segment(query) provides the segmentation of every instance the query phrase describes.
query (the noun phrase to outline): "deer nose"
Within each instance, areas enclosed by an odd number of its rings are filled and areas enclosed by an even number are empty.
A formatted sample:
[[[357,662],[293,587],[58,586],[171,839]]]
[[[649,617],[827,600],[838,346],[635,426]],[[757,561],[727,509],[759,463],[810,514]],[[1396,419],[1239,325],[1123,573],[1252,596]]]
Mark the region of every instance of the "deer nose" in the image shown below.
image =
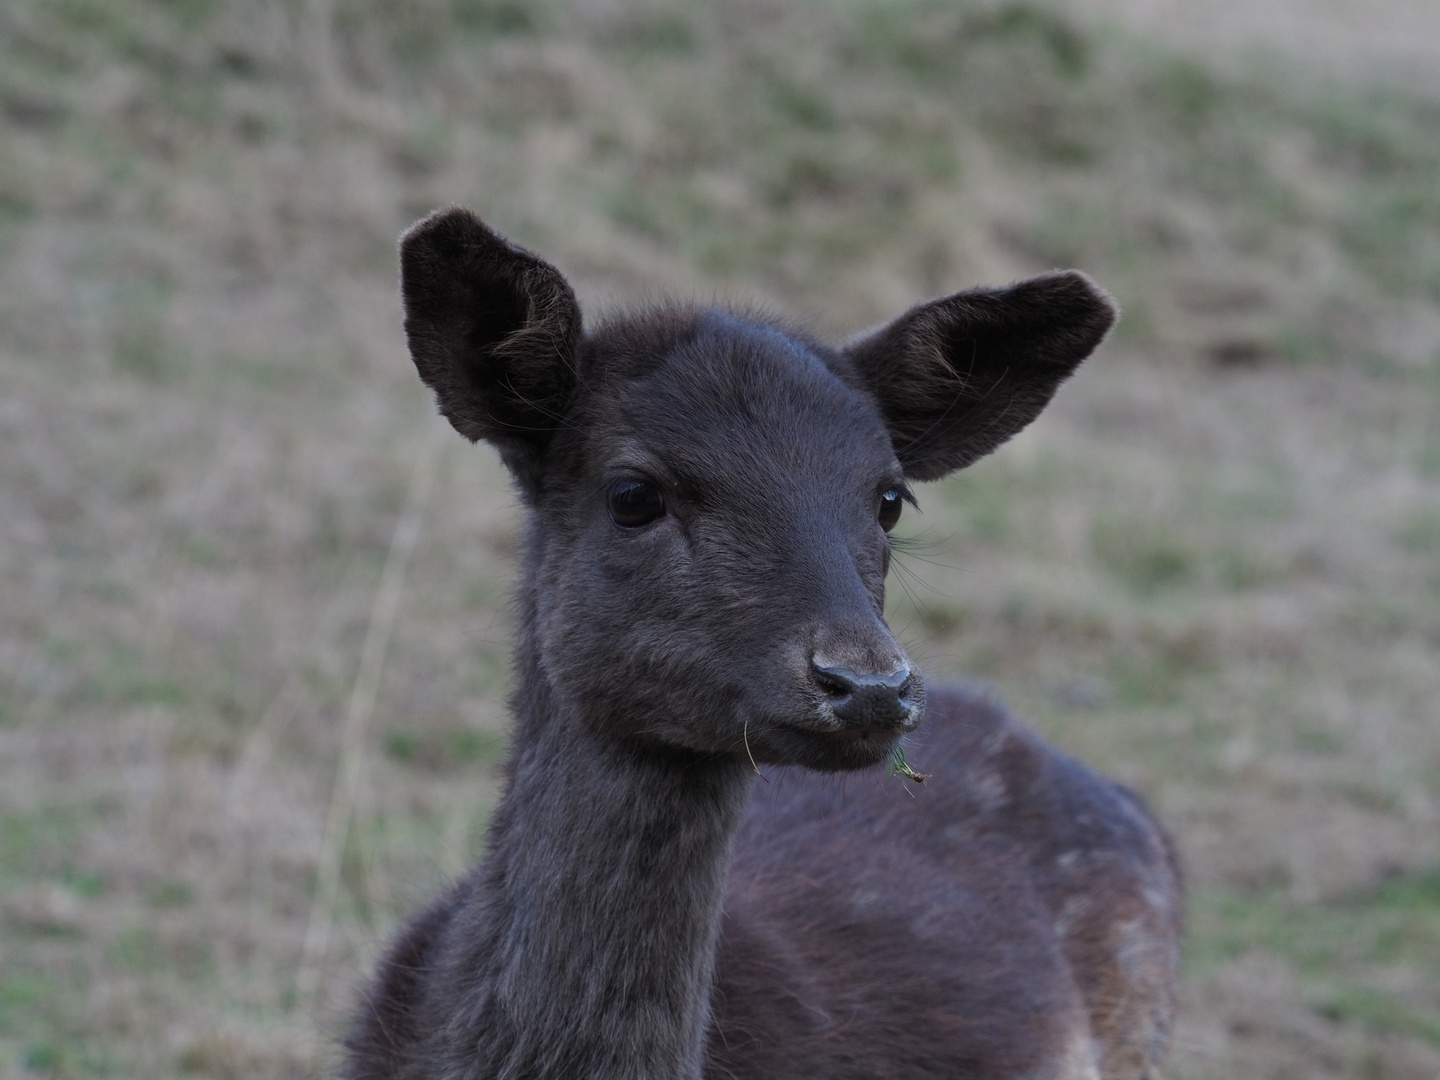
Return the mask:
[[[812,659],[812,675],[835,716],[849,729],[860,731],[877,731],[913,728],[917,722],[913,672],[906,666],[887,674],[861,673],[844,667],[824,665]]]

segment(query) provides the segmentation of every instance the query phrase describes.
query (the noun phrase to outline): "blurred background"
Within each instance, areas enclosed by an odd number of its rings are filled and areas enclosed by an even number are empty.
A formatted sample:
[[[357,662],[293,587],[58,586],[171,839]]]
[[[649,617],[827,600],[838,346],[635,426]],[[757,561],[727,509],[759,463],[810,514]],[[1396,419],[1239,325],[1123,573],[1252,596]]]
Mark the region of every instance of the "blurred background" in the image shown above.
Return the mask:
[[[763,304],[833,336],[852,332],[940,292],[1076,265],[1105,282],[1126,310],[1118,331],[1033,428],[963,475],[925,488],[890,589],[892,621],[932,676],[983,679],[1054,741],[1142,791],[1176,833],[1191,890],[1184,1001],[1172,1076],[1436,1080],[1440,1067],[1440,12],[1430,0],[980,2],[922,0],[9,0],[0,7],[0,1077],[309,1077],[325,1075],[349,1005],[389,932],[477,856],[503,753],[516,508],[492,451],[467,446],[438,419],[405,354],[395,293],[395,235],[433,207],[462,202],[569,274],[591,316],[662,295]]]

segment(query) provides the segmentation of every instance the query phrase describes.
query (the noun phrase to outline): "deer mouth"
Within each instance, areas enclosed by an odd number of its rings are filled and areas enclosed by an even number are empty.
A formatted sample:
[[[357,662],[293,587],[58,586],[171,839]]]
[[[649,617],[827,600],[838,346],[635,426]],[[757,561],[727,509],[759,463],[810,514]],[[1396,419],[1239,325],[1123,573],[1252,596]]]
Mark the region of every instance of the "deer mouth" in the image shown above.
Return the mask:
[[[914,727],[898,726],[892,728],[863,730],[844,729],[833,731],[812,731],[807,733],[835,742],[844,743],[866,742],[890,743]]]
[[[887,759],[902,736],[913,729],[914,724],[880,728],[831,728],[785,723],[771,729],[764,756],[776,764],[796,764],[823,771],[847,771],[871,767]]]

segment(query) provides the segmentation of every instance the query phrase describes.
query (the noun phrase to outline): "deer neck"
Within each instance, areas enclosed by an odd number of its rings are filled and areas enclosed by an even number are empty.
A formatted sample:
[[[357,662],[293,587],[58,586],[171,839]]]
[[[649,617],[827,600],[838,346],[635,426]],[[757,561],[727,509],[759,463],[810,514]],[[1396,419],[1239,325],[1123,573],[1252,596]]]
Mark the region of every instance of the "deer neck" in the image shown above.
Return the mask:
[[[526,673],[522,665],[516,742],[509,785],[492,821],[489,852],[480,868],[481,904],[459,933],[466,939],[451,954],[464,988],[467,1059],[456,1075],[510,1077],[699,1078],[702,1070],[722,901],[732,842],[744,813],[754,776],[734,761],[701,760],[614,742],[580,718],[559,712],[536,664]]]

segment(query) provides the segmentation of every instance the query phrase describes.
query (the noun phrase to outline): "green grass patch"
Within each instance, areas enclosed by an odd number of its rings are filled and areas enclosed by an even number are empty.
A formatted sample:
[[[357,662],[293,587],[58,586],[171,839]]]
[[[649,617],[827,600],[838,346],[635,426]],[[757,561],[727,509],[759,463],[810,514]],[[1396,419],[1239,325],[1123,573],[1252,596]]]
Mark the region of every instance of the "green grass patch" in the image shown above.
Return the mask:
[[[1414,513],[1407,517],[1394,532],[1395,542],[1408,551],[1420,555],[1428,555],[1440,553],[1440,512],[1429,511]]]
[[[82,899],[91,900],[98,898],[105,892],[106,883],[102,874],[67,868],[60,875],[60,880],[69,890]]]
[[[1440,1013],[1420,1012],[1407,1007],[1390,994],[1370,987],[1349,984],[1314,996],[1312,1006],[1322,1015],[1334,1021],[1356,1021],[1378,1032],[1408,1035],[1423,1039],[1440,1047]]]
[[[1012,507],[1017,494],[1013,480],[992,471],[968,473],[961,480],[944,488],[945,496],[962,531],[960,539],[971,539],[994,545],[1003,545],[1013,538]]]
[[[191,687],[158,671],[135,649],[128,645],[117,643],[112,646],[99,669],[90,680],[84,696],[93,700],[139,705],[183,706],[191,700]]]
[[[521,33],[533,33],[539,28],[536,5],[518,3],[513,0],[455,0],[452,9],[452,17],[454,24],[465,30],[491,36],[497,36]]]
[[[1114,688],[1116,704],[1129,708],[1147,708],[1158,705],[1173,705],[1188,699],[1198,681],[1214,673],[1215,665],[1212,643],[1202,638],[1181,635],[1176,638],[1137,642],[1116,646],[1111,651],[1108,682]]]
[[[85,827],[99,815],[101,808],[71,805],[20,811],[0,812],[0,883],[13,883],[36,879],[60,877],[63,881],[70,875]]]
[[[436,732],[391,731],[385,736],[383,746],[388,757],[405,764],[438,771],[465,768],[483,764],[494,765],[503,759],[507,746],[506,737],[498,733],[479,731],[468,728],[455,728]]]
[[[67,1041],[51,1040],[26,1042],[19,1056],[19,1063],[29,1072],[37,1075],[64,1078],[77,1076],[94,1077],[107,1077],[115,1074],[115,1065],[105,1051],[86,1040]]]
[[[152,906],[160,908],[182,908],[187,906],[194,900],[194,887],[183,879],[170,877],[153,883],[146,889],[146,900]]]
[[[1293,744],[1296,749],[1307,754],[1327,756],[1339,755],[1345,751],[1348,744],[1346,739],[1339,733],[1327,728],[1309,727],[1301,727],[1293,733]]]
[[[1253,547],[1240,542],[1233,542],[1217,547],[1212,554],[1211,561],[1220,585],[1226,590],[1238,592],[1268,586],[1284,581],[1290,572],[1290,568]]]
[[[1099,563],[1120,583],[1139,596],[1146,597],[1189,583],[1195,576],[1201,563],[1201,555],[1192,544],[1178,536],[1170,527],[1150,519],[1130,519],[1102,518],[1094,525],[1091,543],[1092,551]]]
[[[1303,979],[1309,1004],[1327,1018],[1358,1022],[1377,1031],[1404,1033],[1440,1046],[1440,989],[1427,974],[1440,970],[1440,867],[1394,877],[1373,889],[1333,901],[1301,904],[1289,899],[1283,887],[1268,887],[1252,893],[1199,892],[1191,898],[1185,962],[1191,977],[1203,978],[1227,962],[1259,951],[1281,958]]]

